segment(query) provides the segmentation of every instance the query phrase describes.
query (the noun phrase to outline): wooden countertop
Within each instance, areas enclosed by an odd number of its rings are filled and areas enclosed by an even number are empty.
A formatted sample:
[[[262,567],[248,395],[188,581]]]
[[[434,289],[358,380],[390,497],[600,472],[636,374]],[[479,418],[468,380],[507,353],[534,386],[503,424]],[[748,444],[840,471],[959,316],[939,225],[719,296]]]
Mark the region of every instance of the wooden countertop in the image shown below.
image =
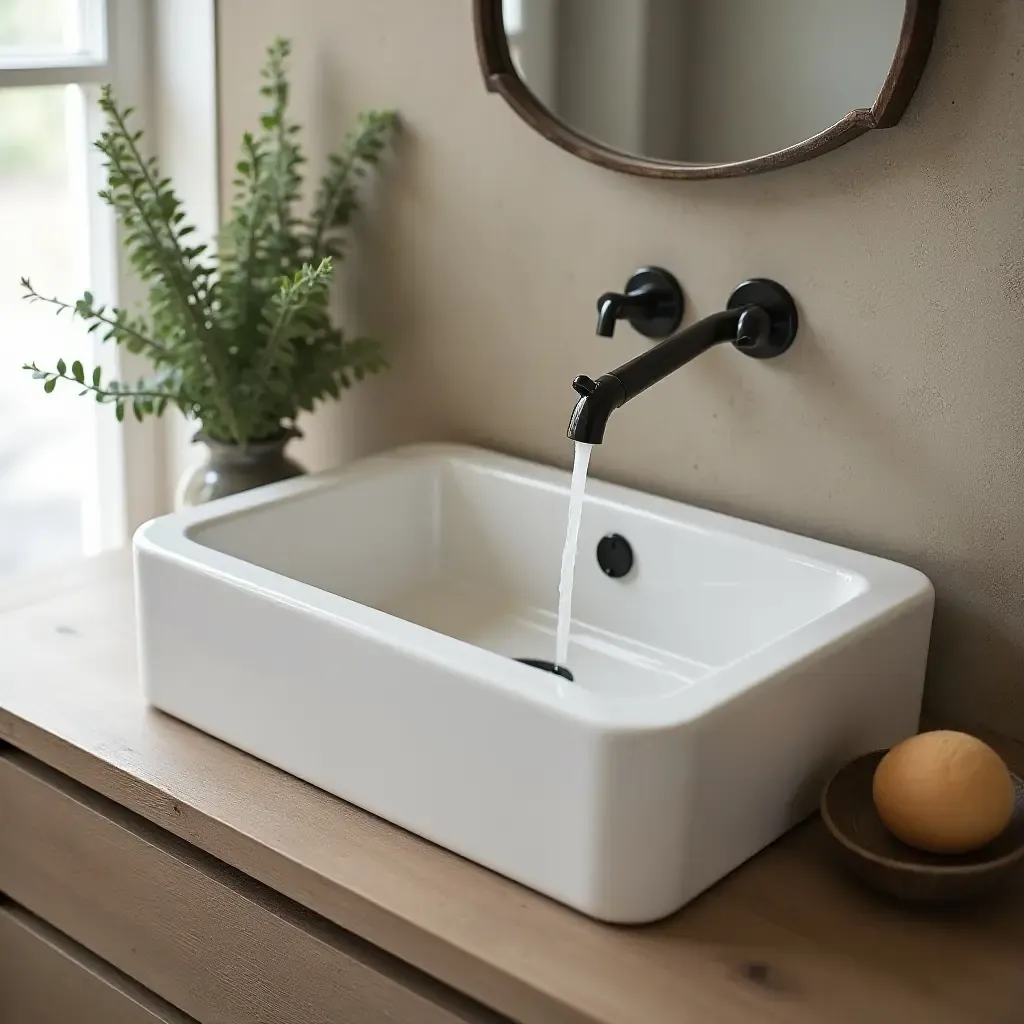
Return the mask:
[[[596,1022],[603,1024],[683,1024],[951,1022],[1024,1021],[1024,872],[991,902],[940,911],[911,910],[876,898],[846,877],[828,855],[819,821],[801,826],[669,920],[639,929],[601,925],[373,817],[144,705],[136,682],[130,558],[120,552],[0,590],[0,738],[94,789],[340,925],[516,1020],[530,1024]],[[1019,767],[1024,764],[1021,747],[1007,743],[1002,751]]]

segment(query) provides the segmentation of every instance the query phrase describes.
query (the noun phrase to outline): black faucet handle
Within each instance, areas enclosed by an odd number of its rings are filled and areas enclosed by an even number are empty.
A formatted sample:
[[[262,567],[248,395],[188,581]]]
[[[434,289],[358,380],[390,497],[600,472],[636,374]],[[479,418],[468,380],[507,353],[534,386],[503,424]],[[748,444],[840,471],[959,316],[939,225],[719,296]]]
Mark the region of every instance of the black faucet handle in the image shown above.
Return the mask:
[[[737,287],[728,300],[727,309],[732,311],[741,310],[737,326],[737,336],[733,343],[746,356],[759,359],[773,358],[783,353],[790,347],[797,333],[799,322],[796,305],[788,291],[776,282],[766,279],[752,279]]]
[[[734,342],[735,347],[741,350],[752,350],[764,345],[769,341],[772,329],[772,319],[768,312],[759,306],[753,305],[742,310],[737,325],[737,336]]]
[[[662,339],[674,333],[681,324],[685,308],[685,301],[682,290],[674,276],[662,268],[646,267],[639,270],[628,280],[624,293],[606,292],[598,299],[597,334],[610,338],[614,334],[616,322],[625,318],[640,334],[653,339]]]
[[[596,332],[599,336],[610,337],[614,335],[616,321],[624,316],[624,309],[628,301],[628,297],[622,293],[606,292],[600,296],[597,302],[597,321]]]
[[[624,319],[649,318],[665,312],[664,305],[669,299],[665,290],[650,282],[646,282],[637,287],[630,289],[627,293],[607,292],[602,294],[597,301],[598,320],[597,325],[597,333],[602,336],[613,336],[617,320]]]

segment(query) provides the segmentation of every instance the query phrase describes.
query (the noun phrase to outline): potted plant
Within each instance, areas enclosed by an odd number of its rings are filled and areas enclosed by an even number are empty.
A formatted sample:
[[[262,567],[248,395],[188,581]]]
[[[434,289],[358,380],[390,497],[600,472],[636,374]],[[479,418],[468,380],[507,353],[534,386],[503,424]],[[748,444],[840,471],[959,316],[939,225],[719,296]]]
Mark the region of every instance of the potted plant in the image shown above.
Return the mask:
[[[393,111],[364,113],[337,153],[331,155],[307,216],[299,217],[294,210],[302,185],[299,127],[288,120],[287,40],[278,39],[269,47],[260,92],[268,101],[259,132],[244,134],[232,206],[214,251],[188,237],[194,232],[169,181],[139,147],[141,133],[131,126],[131,108],[121,107],[107,86],[99,102],[107,124],[96,145],[106,158],[109,186],[99,195],[116,211],[132,266],[148,291],[147,309],[140,313],[100,305],[88,291],[73,304],[39,294],[28,279],[21,280],[27,300],[45,302],[86,322],[89,330],[149,360],[153,373],[137,381],[105,380],[99,367],[87,371],[80,360],[58,360],[53,368],[26,365],[48,393],[66,380],[100,403],[112,405],[119,421],[130,411],[139,421],[173,406],[202,425],[196,438],[209,448],[208,462],[182,483],[178,499],[189,505],[303,472],[283,451],[295,435],[298,414],[387,366],[378,342],[367,338],[348,339],[330,317],[328,289],[336,262],[343,257],[346,228],[359,203],[358,185],[380,158],[397,119]]]

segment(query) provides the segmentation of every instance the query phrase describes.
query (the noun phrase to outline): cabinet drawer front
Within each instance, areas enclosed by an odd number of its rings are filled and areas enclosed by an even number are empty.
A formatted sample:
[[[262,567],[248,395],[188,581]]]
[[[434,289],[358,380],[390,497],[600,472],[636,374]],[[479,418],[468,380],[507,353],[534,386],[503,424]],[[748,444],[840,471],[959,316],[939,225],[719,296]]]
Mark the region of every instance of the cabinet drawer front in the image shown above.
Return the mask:
[[[24,1024],[163,1024],[196,1024],[187,1017],[21,908],[11,903],[0,905],[0,1007],[4,1020]]]
[[[414,969],[340,929],[129,812],[14,750],[0,755],[0,802],[4,819],[0,837],[0,891],[203,1024],[336,1024],[340,1021],[440,1024],[497,1021],[495,1016]]]

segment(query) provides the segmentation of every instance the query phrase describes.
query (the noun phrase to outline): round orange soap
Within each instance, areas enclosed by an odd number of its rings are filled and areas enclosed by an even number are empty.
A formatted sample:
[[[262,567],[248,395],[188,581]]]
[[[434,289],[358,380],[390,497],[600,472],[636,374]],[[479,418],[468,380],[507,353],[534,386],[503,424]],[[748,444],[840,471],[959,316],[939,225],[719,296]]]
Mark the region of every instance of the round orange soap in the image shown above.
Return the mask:
[[[919,734],[894,747],[880,761],[873,778],[873,801],[884,824],[900,840],[919,849],[940,854],[962,853],[981,847],[996,837],[1011,821],[1015,798],[1013,780],[1005,763],[993,749],[975,737],[959,732],[942,730]]]

